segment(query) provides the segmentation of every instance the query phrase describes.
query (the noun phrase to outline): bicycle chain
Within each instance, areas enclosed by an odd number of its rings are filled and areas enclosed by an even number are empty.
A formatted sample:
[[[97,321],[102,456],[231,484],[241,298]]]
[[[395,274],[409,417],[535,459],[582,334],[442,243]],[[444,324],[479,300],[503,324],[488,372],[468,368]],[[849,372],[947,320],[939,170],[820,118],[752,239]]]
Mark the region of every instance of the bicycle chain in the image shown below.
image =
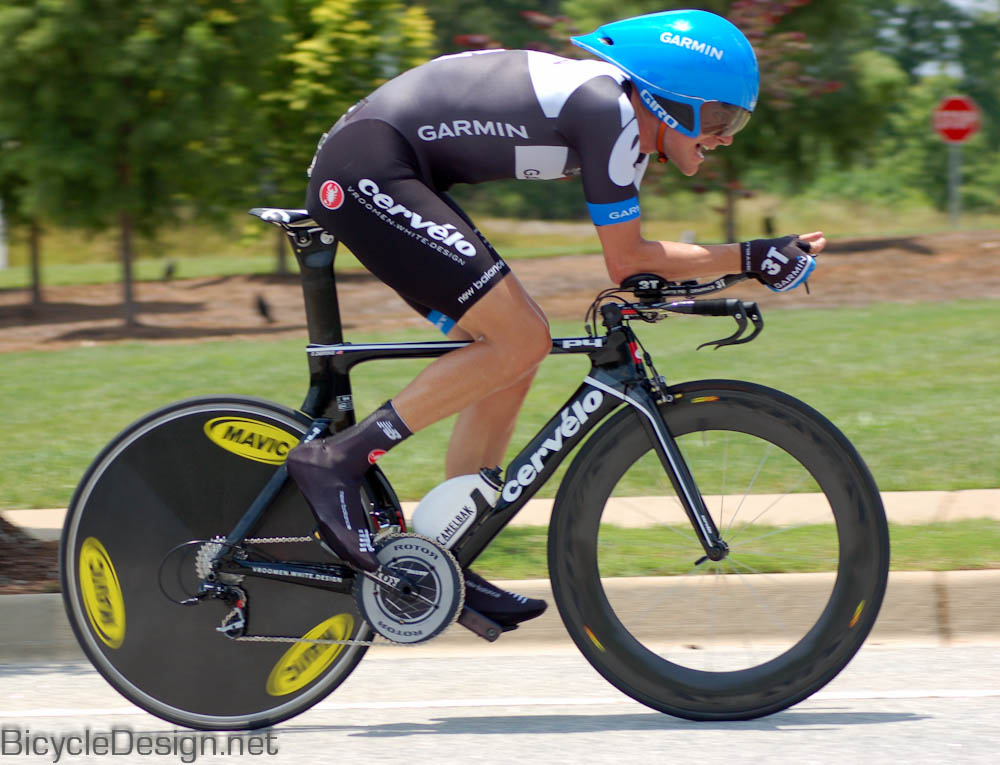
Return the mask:
[[[396,643],[383,638],[377,641],[318,639],[310,639],[279,636],[248,635],[229,638],[238,642],[279,643],[305,643],[319,645],[341,645],[370,647],[374,645],[384,645],[400,647],[409,647],[408,644]],[[300,536],[298,537],[268,537],[248,538],[243,540],[242,544],[271,544],[316,542],[315,538],[311,536]],[[239,615],[240,608],[233,608],[222,621],[223,626],[234,614]],[[224,541],[221,537],[216,537],[213,542],[219,540]]]

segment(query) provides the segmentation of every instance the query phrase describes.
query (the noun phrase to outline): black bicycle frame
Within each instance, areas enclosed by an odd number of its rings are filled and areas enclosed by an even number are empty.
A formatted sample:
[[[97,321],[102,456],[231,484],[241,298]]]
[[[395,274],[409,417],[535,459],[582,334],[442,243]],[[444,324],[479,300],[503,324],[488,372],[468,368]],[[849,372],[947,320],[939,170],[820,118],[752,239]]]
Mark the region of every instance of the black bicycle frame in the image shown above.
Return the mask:
[[[481,516],[452,549],[463,569],[471,564],[549,478],[565,458],[605,416],[624,404],[632,407],[646,431],[708,557],[714,560],[724,557],[726,549],[683,458],[658,408],[657,396],[639,356],[636,337],[622,319],[620,307],[612,302],[602,307],[606,336],[553,339],[552,354],[587,354],[592,368],[576,391],[507,467],[498,503],[492,511]],[[315,420],[304,438],[313,438],[328,430],[334,433],[355,423],[350,373],[355,365],[369,361],[393,359],[436,358],[470,343],[449,341],[402,343],[353,344],[344,342],[333,267],[337,242],[310,221],[302,220],[308,227],[297,228],[280,223],[288,233],[300,264],[310,344],[307,349],[311,384],[301,410]],[[236,545],[251,532],[287,478],[287,470],[282,465],[226,540]]]

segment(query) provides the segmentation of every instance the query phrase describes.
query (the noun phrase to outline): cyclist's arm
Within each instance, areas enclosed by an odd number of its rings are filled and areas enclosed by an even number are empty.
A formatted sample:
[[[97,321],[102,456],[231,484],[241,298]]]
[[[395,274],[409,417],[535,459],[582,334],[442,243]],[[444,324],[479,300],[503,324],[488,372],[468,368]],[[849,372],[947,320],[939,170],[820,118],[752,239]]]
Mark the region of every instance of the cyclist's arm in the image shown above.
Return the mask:
[[[613,224],[596,226],[601,243],[609,276],[615,284],[620,284],[626,277],[639,273],[653,273],[672,281],[678,281],[740,272],[743,271],[739,244],[700,245],[677,242],[648,240],[641,237],[639,217],[631,220]]]

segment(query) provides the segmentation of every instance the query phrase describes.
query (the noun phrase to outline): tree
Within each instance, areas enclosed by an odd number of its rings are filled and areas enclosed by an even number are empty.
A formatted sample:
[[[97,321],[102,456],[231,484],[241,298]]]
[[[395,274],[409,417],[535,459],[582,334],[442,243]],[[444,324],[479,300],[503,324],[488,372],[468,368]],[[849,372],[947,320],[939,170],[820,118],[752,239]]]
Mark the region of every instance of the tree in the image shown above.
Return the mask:
[[[11,0],[0,12],[0,130],[16,141],[17,166],[26,183],[23,199],[25,214],[67,225],[101,228],[113,225],[118,227],[126,324],[136,324],[131,271],[137,233],[151,234],[182,207],[206,200],[225,178],[225,166],[208,161],[227,143],[225,114],[245,104],[253,89],[245,84],[253,75],[254,41],[267,40],[271,2],[238,0]]]
[[[487,47],[491,45],[519,49],[543,49],[547,42],[546,36],[524,23],[524,14],[534,12],[550,15],[559,14],[560,0],[492,0],[487,3],[470,3],[466,0],[423,0],[419,3],[424,6],[433,21],[438,49],[444,53]]]
[[[306,170],[320,138],[344,111],[384,82],[403,71],[426,61],[433,53],[433,24],[421,7],[406,7],[397,0],[286,0],[280,15],[284,47],[273,61],[255,109],[251,130],[244,122],[245,154],[253,162],[255,182],[250,185],[268,199],[267,204],[300,206],[306,181]],[[286,236],[279,229],[275,234],[278,272],[285,272]]]
[[[307,167],[319,139],[348,108],[380,85],[403,71],[426,61],[433,51],[433,25],[421,7],[405,7],[399,0],[302,0],[290,3],[284,16],[289,32],[285,39],[291,41],[276,63],[266,92],[262,95],[260,109],[263,127],[254,157],[278,192],[301,196]]]
[[[42,287],[41,268],[41,230],[37,219],[25,217],[22,211],[22,200],[25,184],[24,179],[16,172],[16,164],[13,160],[17,147],[15,141],[4,141],[0,138],[0,237],[4,237],[12,227],[23,227],[27,230],[29,260],[31,305],[36,308],[44,302]]]

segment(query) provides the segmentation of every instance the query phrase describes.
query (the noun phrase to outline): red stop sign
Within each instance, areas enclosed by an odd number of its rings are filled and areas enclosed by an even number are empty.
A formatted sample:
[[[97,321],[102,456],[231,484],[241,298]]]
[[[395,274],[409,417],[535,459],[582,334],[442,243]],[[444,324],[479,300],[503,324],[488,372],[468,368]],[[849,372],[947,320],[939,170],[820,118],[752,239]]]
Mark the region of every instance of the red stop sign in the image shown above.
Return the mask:
[[[946,97],[941,101],[933,112],[932,123],[935,130],[945,141],[952,143],[960,143],[964,142],[977,132],[980,127],[980,110],[972,99],[962,96]]]

